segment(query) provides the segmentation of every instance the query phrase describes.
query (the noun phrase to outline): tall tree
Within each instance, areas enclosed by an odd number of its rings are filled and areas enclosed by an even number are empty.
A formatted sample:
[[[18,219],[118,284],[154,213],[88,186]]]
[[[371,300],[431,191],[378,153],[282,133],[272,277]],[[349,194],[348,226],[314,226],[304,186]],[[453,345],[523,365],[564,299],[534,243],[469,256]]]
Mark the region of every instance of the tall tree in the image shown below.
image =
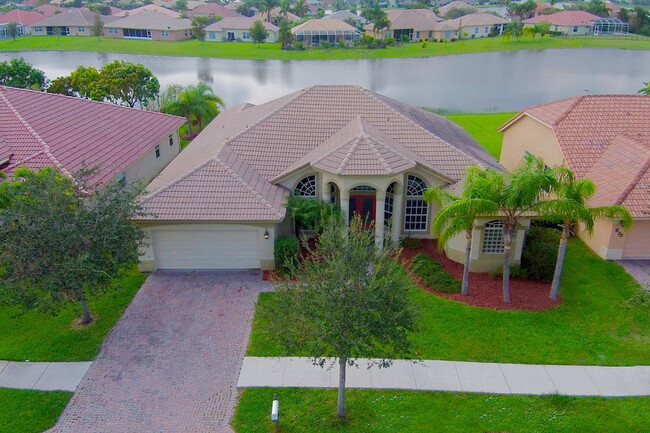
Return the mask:
[[[565,167],[559,167],[555,169],[557,182],[552,191],[554,198],[544,201],[538,210],[550,220],[561,224],[562,232],[551,290],[549,297],[553,300],[557,299],[559,293],[560,283],[566,251],[567,242],[572,230],[579,224],[589,235],[593,234],[595,221],[599,219],[607,218],[620,220],[625,230],[632,224],[632,217],[624,207],[618,205],[594,207],[588,207],[588,200],[595,194],[596,186],[587,178],[576,179],[571,170]]]
[[[277,288],[276,301],[269,314],[271,333],[287,352],[298,350],[307,353],[315,364],[324,367],[327,362],[326,356],[334,356],[338,358],[339,376],[337,412],[338,417],[346,417],[345,403],[346,371],[348,366],[356,365],[356,358],[379,352],[386,357],[379,362],[380,366],[390,366],[390,358],[408,353],[410,346],[408,335],[415,327],[415,313],[409,294],[411,283],[403,267],[394,258],[391,251],[385,251],[377,258],[374,242],[374,230],[368,230],[362,218],[355,216],[348,227],[343,218],[329,218],[324,224],[324,229],[313,249],[305,239],[302,246],[310,251],[296,275],[296,281],[281,282]]]
[[[21,169],[16,170],[14,179],[4,181],[0,186],[0,201],[5,204],[0,208],[0,241],[2,245],[0,252],[0,298],[27,308],[39,308],[55,310],[58,305],[71,301],[79,302],[82,312],[82,324],[90,323],[92,318],[88,305],[88,296],[107,290],[112,279],[137,262],[138,250],[143,238],[141,230],[130,221],[142,214],[138,204],[139,188],[115,182],[96,190],[84,182],[85,176],[74,179],[50,167],[37,172]]]
[[[150,71],[141,64],[136,64],[129,62],[115,60],[114,62],[105,65],[100,72],[102,83],[105,87],[107,91],[107,98],[115,104],[124,103],[133,108],[138,102],[142,108],[150,101],[155,100],[159,92],[160,86],[158,80]]]
[[[16,39],[19,35],[19,26],[16,22],[11,22],[7,24],[6,31],[6,35],[11,38],[15,41]]]
[[[297,0],[295,4],[294,9],[295,14],[301,18],[305,17],[309,10],[309,7],[305,0]]]
[[[274,9],[280,5],[280,0],[259,0],[257,6],[259,10],[262,14],[267,13],[267,22],[272,23],[272,13]]]
[[[180,12],[186,12],[188,9],[188,5],[187,0],[176,0],[176,1],[173,8],[177,11]]]
[[[171,114],[182,116],[186,118],[188,122],[188,131],[191,138],[193,136],[192,123],[195,120],[200,128],[219,114],[220,110],[225,107],[224,103],[212,90],[207,84],[200,82],[197,86],[190,85],[177,94],[177,98],[163,105],[162,111]]]
[[[14,58],[9,61],[0,62],[0,85],[5,86],[37,90],[44,90],[47,81],[43,71],[38,69],[34,68],[22,58]]]
[[[286,50],[291,49],[294,42],[294,37],[291,31],[291,24],[284,20],[280,27],[279,32],[279,40],[281,43],[281,49]]]
[[[523,35],[523,31],[524,27],[523,22],[519,19],[515,19],[506,25],[503,33],[504,37],[512,41],[516,40],[519,41]]]
[[[99,12],[95,13],[94,21],[91,27],[91,31],[93,35],[93,36],[97,37],[98,41],[103,34],[104,26],[104,22]]]
[[[472,182],[474,196],[493,202],[496,205],[504,223],[503,232],[503,290],[504,302],[510,303],[510,269],[512,257],[512,249],[516,234],[521,225],[521,220],[528,217],[539,209],[547,193],[556,183],[553,172],[546,167],[541,159],[528,155],[517,168],[510,172],[501,172],[491,169],[477,171]]]
[[[257,43],[259,48],[263,42],[268,38],[268,32],[265,27],[263,22],[261,20],[257,20],[249,27],[249,35],[253,43]]]
[[[473,182],[477,175],[477,169],[470,169],[467,174],[463,190],[460,196],[454,195],[439,187],[428,189],[425,193],[425,200],[430,203],[435,202],[441,205],[433,220],[433,230],[438,236],[438,246],[442,250],[450,239],[460,233],[465,232],[466,240],[464,269],[461,294],[468,295],[471,252],[473,230],[475,221],[478,216],[493,215],[498,211],[498,206],[492,201],[477,197]]]
[[[212,15],[210,16],[198,16],[193,18],[191,22],[192,24],[192,35],[201,41],[202,45],[207,37],[206,27],[211,24],[218,21],[216,16]]]
[[[385,11],[377,4],[372,8],[367,8],[362,11],[362,16],[368,20],[369,22],[373,24],[373,32],[375,36],[379,36],[380,40],[383,40],[383,31],[391,27],[391,23]]]
[[[292,10],[293,9],[291,0],[281,0],[280,3],[280,12],[284,18],[284,20],[288,20],[288,15]]]

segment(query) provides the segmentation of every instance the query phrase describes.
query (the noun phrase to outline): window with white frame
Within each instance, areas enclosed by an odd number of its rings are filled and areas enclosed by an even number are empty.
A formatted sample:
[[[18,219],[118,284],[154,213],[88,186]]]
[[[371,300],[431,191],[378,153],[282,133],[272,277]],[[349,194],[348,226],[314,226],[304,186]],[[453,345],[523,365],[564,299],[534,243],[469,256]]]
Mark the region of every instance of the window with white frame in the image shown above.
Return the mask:
[[[316,197],[316,175],[310,175],[299,181],[294,190],[294,196],[303,197]]]
[[[385,227],[389,227],[392,223],[394,203],[394,193],[395,183],[393,183],[386,189],[386,195],[384,205],[384,223]]]
[[[170,34],[169,31],[163,31],[165,30],[161,31],[161,37],[169,37]]]
[[[119,29],[117,28],[108,28],[108,34],[115,34],[115,35],[119,34]]]
[[[155,150],[155,154],[156,158],[159,158],[161,153],[160,154],[160,149],[159,145],[156,145],[154,149]]]
[[[426,183],[421,179],[415,176],[409,175],[407,179],[405,212],[404,227],[404,231],[426,231],[427,227],[429,206],[424,199],[424,192],[427,187]]]
[[[85,27],[78,27],[78,32],[85,32]]]
[[[249,38],[249,37],[247,32],[243,32],[242,35],[242,39],[244,40],[248,40]]]
[[[169,134],[168,137],[169,145],[171,146],[175,145],[174,144],[173,134]]]
[[[484,229],[483,254],[498,254],[503,253],[504,249],[503,238],[503,234],[504,224],[503,220],[494,220],[485,224]]]

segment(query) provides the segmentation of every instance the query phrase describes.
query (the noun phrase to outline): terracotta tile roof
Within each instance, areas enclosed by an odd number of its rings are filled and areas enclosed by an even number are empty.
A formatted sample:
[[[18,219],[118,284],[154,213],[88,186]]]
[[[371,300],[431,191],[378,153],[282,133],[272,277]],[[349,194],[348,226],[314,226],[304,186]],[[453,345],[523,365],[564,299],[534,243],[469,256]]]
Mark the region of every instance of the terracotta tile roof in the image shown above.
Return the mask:
[[[77,8],[75,9],[67,9],[62,12],[48,17],[39,22],[39,26],[89,26],[93,25],[95,17],[95,13],[85,8]],[[106,24],[115,21],[119,17],[109,16],[102,16],[102,18]]]
[[[215,23],[208,25],[206,28],[207,31],[222,31],[232,29],[243,30],[247,30],[254,24],[256,20],[249,17],[238,16],[234,17],[225,18]],[[279,28],[273,24],[263,20],[263,24],[266,29],[276,32],[279,31]]]
[[[190,11],[188,12],[187,16],[191,17],[200,16],[208,16],[212,15],[217,16],[221,16],[222,18],[233,17],[243,17],[240,14],[219,4],[215,3],[207,3],[198,6]]]
[[[564,10],[548,15],[541,15],[525,20],[524,23],[530,23],[549,22],[554,25],[573,26],[586,25],[595,19],[599,18],[598,16],[585,11],[575,10]]]
[[[167,16],[171,18],[179,18],[180,14],[177,12],[167,8],[154,4],[147,4],[134,9],[128,10],[128,15],[131,16],[140,14],[145,13],[158,13]]]
[[[457,28],[469,26],[484,26],[500,24],[505,24],[509,22],[509,21],[501,17],[492,14],[482,13],[477,13],[473,14],[469,14],[452,20],[445,21],[445,23],[449,24]]]
[[[496,161],[461,127],[442,117],[376,94],[356,86],[313,86],[259,106],[241,105],[221,113],[147,188],[153,193],[143,201],[144,207],[166,220],[281,220],[285,217],[280,201],[286,190],[274,184],[274,180],[299,166],[312,162],[308,156],[311,152],[324,169],[342,168],[343,173],[383,173],[405,169],[417,163],[450,179],[450,183],[460,180],[469,166],[500,167]],[[242,198],[247,203],[240,211],[236,204],[237,197],[241,196],[241,183],[255,190]],[[179,207],[173,202],[173,197],[191,196],[192,200]],[[251,208],[255,194],[260,196],[256,214]],[[346,149],[351,158],[344,162],[339,157]],[[214,189],[212,182],[218,182],[222,189]],[[231,173],[219,164],[224,164],[235,173]],[[202,175],[203,170],[209,170],[210,175]]]
[[[622,203],[630,208],[637,217],[650,208],[650,192],[647,181],[644,185],[643,180],[648,176],[647,167],[650,150],[650,97],[641,95],[586,95],[562,100],[525,109],[499,130],[504,130],[522,115],[528,115],[545,123],[553,129],[567,164],[578,177],[587,177],[595,181],[598,191],[593,200],[594,204],[601,205],[607,203]]]
[[[9,163],[2,170],[10,175],[16,167],[23,166],[33,169],[38,169],[47,166],[55,166],[67,174],[74,174],[84,167],[98,167],[98,171],[90,181],[101,184],[115,177],[185,122],[183,118],[54,94],[4,87],[0,87],[0,135],[5,147],[10,149],[11,157]]]
[[[49,4],[44,4],[35,8],[31,10],[37,12],[47,17],[49,17],[53,16],[58,13],[62,13],[70,9],[62,7],[60,7]]]
[[[27,11],[23,11],[19,9],[14,9],[14,10],[1,14],[0,15],[0,24],[5,23],[9,23],[13,22],[21,24],[24,26],[29,26],[42,20],[46,17],[38,12]]]
[[[124,28],[154,30],[169,30],[173,31],[178,30],[189,30],[192,26],[191,21],[187,19],[174,18],[157,12],[143,12],[133,15],[128,15],[125,17],[110,23],[110,27],[115,28]]]
[[[454,1],[446,5],[439,8],[439,12],[440,16],[445,17],[448,12],[452,9],[456,8],[457,9],[475,9],[473,6],[465,2],[461,1]]]
[[[436,22],[443,21],[434,12],[424,9],[401,9],[397,10],[390,10],[386,11],[391,24],[390,29],[412,29],[416,31],[432,30]],[[373,30],[373,24],[370,23],[364,26],[364,29],[369,30]]]
[[[336,31],[344,31],[359,32],[357,29],[344,21],[335,19],[313,19],[307,21],[292,28],[291,31],[294,34],[301,34],[305,32]]]

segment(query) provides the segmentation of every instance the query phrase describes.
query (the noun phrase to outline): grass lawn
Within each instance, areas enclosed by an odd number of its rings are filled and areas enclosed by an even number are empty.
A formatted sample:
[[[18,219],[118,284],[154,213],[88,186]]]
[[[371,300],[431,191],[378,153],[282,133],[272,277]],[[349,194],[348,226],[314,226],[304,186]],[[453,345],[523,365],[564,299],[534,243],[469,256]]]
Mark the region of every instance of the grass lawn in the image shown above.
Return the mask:
[[[618,264],[606,261],[595,255],[579,239],[572,239],[569,244],[562,284],[563,303],[558,307],[543,312],[501,311],[475,307],[437,296],[414,287],[412,292],[413,302],[421,308],[419,330],[411,337],[417,358],[493,362],[602,365],[650,365],[650,314],[640,306],[628,308],[625,302],[637,291],[638,285]],[[248,350],[249,356],[271,356],[286,355],[267,333],[263,313],[274,301],[274,293],[262,293],[259,299]],[[480,290],[480,287],[472,287],[470,279],[470,290]],[[380,356],[380,353],[370,353],[365,356]]]
[[[476,114],[454,114],[445,116],[461,126],[495,157],[499,160],[502,145],[503,133],[498,133],[498,128],[517,113],[512,112],[506,112],[502,113]]]
[[[248,59],[315,60],[341,59],[416,57],[422,57],[466,53],[558,48],[610,48],[643,50],[650,49],[650,38],[641,37],[637,40],[590,37],[530,39],[525,38],[518,42],[511,42],[499,37],[464,40],[451,43],[429,43],[425,49],[418,43],[403,44],[399,46],[373,50],[358,48],[309,49],[302,51],[283,51],[277,43],[263,44],[260,48],[250,43],[207,42],[203,44],[195,39],[180,41],[149,41],[103,38],[99,41],[93,37],[66,36],[58,38],[54,36],[24,36],[15,40],[0,40],[0,52],[8,52],[38,50],[49,51],[87,51],[204,57]]]
[[[96,320],[90,326],[81,328],[75,325],[80,315],[80,309],[76,304],[67,306],[56,316],[46,313],[32,311],[16,316],[17,310],[13,308],[0,307],[0,360],[29,361],[82,361],[94,359],[109,330],[113,327],[143,282],[146,276],[134,270],[115,282],[118,290],[90,300],[90,310]]]
[[[280,432],[300,432],[323,433],[327,432],[402,433],[420,432],[459,433],[507,432],[514,433],[581,433],[594,432],[625,433],[646,431],[650,422],[650,397],[638,398],[579,398],[560,396],[507,396],[476,394],[382,390],[350,390],[346,392],[348,420],[343,422],[335,418],[336,390],[248,388],[243,392],[233,422],[236,432],[256,433],[276,431],[272,425],[269,414],[273,393],[277,391],[280,404]]]
[[[0,388],[0,433],[32,433],[41,432],[53,426],[68,402],[73,393],[67,392],[44,392],[40,391],[7,389]]]

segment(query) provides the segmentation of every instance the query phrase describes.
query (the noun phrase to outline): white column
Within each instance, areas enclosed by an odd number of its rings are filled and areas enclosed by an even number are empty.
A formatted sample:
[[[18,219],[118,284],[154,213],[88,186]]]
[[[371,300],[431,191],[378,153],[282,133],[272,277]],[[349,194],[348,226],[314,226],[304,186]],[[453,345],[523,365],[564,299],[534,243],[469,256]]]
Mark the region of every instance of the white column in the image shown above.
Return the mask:
[[[392,242],[395,246],[399,242],[402,229],[403,225],[403,215],[404,213],[403,208],[404,204],[403,199],[403,195],[401,191],[397,191],[396,187],[393,196],[393,208],[392,219],[391,234]]]
[[[323,182],[322,193],[322,201],[325,203],[330,203],[331,201],[331,186],[329,183]]]
[[[375,224],[375,246],[379,249],[383,249],[384,235],[384,221],[385,199],[386,195],[385,191],[377,191],[376,194]]]
[[[344,189],[340,191],[341,198],[341,202],[340,204],[342,213],[347,223],[349,220],[349,201],[350,193],[349,189]]]

